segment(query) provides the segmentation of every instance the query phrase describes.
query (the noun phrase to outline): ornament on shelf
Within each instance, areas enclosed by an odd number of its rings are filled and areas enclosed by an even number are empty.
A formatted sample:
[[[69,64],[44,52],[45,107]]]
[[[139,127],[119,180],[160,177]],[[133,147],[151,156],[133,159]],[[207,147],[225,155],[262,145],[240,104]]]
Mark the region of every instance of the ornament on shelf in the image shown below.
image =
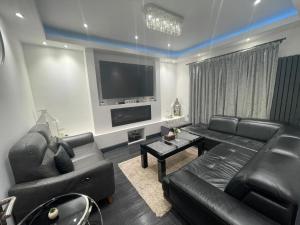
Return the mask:
[[[173,106],[173,112],[174,116],[181,116],[181,103],[180,105],[179,101],[177,97]]]

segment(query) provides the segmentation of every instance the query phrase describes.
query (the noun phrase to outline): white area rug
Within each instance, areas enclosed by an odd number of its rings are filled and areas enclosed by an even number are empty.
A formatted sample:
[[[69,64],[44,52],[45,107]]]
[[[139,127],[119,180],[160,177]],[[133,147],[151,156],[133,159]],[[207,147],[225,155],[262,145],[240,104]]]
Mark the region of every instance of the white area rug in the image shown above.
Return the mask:
[[[170,210],[171,206],[169,202],[164,198],[163,194],[162,185],[158,180],[157,167],[157,159],[148,153],[148,167],[144,169],[141,166],[141,157],[139,156],[118,164],[120,168],[125,175],[140,195],[145,201],[151,209],[158,217],[162,216]],[[196,148],[190,148],[171,157],[166,160],[167,174],[175,171],[182,167],[197,157],[197,153],[198,153]]]

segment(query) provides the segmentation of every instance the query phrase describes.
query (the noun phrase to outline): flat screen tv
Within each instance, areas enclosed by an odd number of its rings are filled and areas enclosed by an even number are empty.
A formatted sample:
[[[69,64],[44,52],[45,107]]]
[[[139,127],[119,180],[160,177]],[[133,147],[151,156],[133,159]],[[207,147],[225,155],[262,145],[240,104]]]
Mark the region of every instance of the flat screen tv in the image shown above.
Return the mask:
[[[145,65],[131,64],[115,62],[105,61],[100,61],[100,74],[102,94],[102,98],[105,99],[128,98],[141,97],[154,96],[154,66]]]

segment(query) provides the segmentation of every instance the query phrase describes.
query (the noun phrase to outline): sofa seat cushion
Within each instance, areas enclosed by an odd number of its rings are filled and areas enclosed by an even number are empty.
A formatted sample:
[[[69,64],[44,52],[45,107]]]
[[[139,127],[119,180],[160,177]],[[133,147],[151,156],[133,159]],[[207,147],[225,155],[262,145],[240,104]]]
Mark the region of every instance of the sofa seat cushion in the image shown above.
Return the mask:
[[[224,141],[223,142],[241,147],[246,148],[253,151],[257,151],[261,149],[266,143],[264,142],[259,141],[251,139],[238,136],[234,136],[229,139]]]
[[[98,164],[99,164],[99,162],[103,161],[103,157],[102,154],[99,154],[95,152],[93,153],[89,153],[84,157],[79,160],[73,161],[75,160],[72,160],[74,167],[74,169],[75,171],[86,170],[86,169]]]
[[[186,166],[183,169],[188,171],[198,177],[216,187],[223,191],[228,183],[235,175],[256,153],[256,152],[248,149],[224,143],[218,145],[202,156],[196,159]]]
[[[81,160],[86,158],[90,158],[90,156],[96,156],[97,160],[103,160],[104,158],[102,151],[98,149],[98,147],[96,143],[94,142],[93,142],[73,148],[74,153],[75,155],[72,159],[73,163],[74,163]]]

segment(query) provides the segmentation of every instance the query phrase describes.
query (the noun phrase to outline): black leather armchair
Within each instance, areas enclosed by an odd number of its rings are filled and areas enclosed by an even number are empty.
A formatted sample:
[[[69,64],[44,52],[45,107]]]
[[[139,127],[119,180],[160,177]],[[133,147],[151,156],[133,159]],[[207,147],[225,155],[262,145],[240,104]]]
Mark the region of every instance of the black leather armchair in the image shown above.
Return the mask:
[[[102,152],[98,148],[94,140],[92,133],[88,133],[64,138],[64,141],[68,142],[73,148],[75,155],[72,159],[74,167],[74,171],[64,174],[60,174],[56,168],[53,157],[55,153],[49,148],[53,139],[47,125],[37,125],[17,143],[13,146],[9,153],[9,159],[11,167],[13,171],[16,183],[9,191],[9,196],[16,196],[17,200],[15,205],[13,214],[16,222],[20,221],[25,215],[37,206],[46,201],[56,196],[73,192],[85,194],[97,201],[106,198],[111,197],[115,190],[114,175],[114,171],[112,163],[104,159]]]

